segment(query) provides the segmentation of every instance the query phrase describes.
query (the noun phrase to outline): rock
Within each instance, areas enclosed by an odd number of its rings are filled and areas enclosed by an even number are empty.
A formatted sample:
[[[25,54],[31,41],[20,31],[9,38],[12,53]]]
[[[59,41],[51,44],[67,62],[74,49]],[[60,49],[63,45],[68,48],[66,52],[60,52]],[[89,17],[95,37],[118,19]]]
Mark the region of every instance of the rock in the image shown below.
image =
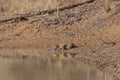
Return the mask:
[[[76,47],[75,44],[71,43],[67,43],[69,44],[64,44],[63,46],[63,50],[68,50]]]

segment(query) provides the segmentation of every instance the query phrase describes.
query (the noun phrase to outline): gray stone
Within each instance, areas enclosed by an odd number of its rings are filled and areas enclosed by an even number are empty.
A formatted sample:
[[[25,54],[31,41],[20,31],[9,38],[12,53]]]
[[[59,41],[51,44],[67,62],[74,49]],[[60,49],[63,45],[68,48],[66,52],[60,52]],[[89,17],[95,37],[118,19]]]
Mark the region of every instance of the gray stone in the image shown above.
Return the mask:
[[[76,47],[76,45],[72,43],[67,43],[69,44],[65,44],[63,47],[64,50],[68,50]]]

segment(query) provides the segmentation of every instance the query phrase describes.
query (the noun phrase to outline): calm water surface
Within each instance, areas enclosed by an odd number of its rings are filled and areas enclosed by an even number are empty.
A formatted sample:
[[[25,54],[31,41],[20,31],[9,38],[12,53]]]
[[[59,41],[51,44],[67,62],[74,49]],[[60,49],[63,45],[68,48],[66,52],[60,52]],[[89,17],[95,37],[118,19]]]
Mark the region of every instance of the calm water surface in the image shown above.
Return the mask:
[[[0,80],[113,80],[111,76],[106,73],[104,73],[94,68],[84,64],[75,62],[76,61],[66,60],[59,60],[51,58],[39,58],[23,59],[25,60],[19,59],[12,59],[0,58]]]

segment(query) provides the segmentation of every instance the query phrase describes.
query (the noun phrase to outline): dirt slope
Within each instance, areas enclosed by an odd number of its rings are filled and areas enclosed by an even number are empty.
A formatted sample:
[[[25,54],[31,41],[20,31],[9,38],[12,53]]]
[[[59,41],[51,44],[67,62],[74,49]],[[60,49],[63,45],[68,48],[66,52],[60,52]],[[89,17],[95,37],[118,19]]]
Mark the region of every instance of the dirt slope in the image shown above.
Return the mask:
[[[99,68],[105,71],[109,72],[115,77],[120,79],[120,7],[117,7],[113,10],[112,10],[108,13],[105,12],[103,6],[103,0],[95,0],[95,1],[74,7],[69,8],[59,11],[58,17],[57,14],[54,10],[52,13],[46,12],[44,13],[46,14],[31,13],[23,16],[26,16],[22,18],[18,17],[9,16],[0,20],[0,55],[3,56],[7,55],[13,56],[16,54],[30,55],[49,54],[63,54],[68,53],[72,54],[73,53],[78,54],[73,58],[84,62],[97,65]],[[66,44],[70,44],[68,43],[73,43],[78,47],[66,50],[59,49],[58,51],[55,46],[60,46]]]

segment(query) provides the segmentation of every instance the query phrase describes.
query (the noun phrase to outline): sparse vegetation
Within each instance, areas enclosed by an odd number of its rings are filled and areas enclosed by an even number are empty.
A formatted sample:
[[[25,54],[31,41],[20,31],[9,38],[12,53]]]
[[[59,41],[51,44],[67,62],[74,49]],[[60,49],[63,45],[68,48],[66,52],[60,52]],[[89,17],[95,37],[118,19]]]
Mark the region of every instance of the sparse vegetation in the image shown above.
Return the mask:
[[[19,13],[32,12],[42,10],[51,9],[52,8],[56,8],[57,4],[56,0],[0,0],[0,11],[5,12]]]
[[[105,11],[108,12],[116,7],[120,5],[120,0],[105,0],[104,5]]]
[[[115,1],[109,4],[109,0],[106,0],[105,4],[105,8],[104,6],[104,2],[105,0],[0,0],[0,56],[3,57],[15,56],[17,52],[20,55],[16,55],[26,59],[28,55],[32,55],[39,56],[46,54],[46,55],[50,55],[56,58],[64,59],[69,58],[67,59],[72,58],[72,60],[76,60],[81,61],[85,63],[95,64],[96,65],[102,70],[108,71],[108,72],[112,73],[112,77],[113,76],[120,79],[120,53],[119,55],[120,49],[120,44],[119,46],[120,38],[120,9],[119,0],[113,0]]]

